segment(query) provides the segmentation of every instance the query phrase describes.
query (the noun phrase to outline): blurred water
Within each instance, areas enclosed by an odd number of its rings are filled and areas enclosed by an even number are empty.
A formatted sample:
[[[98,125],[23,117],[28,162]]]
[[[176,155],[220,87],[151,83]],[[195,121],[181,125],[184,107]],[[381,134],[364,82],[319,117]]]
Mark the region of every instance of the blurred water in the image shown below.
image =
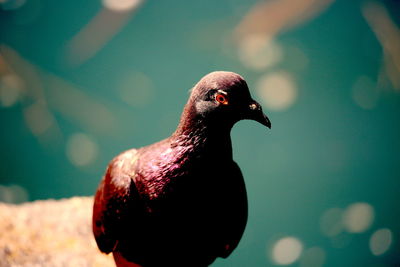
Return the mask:
[[[333,0],[264,1],[225,0],[215,2],[112,0],[96,1],[0,0],[0,162],[0,201],[18,203],[22,201],[93,194],[108,161],[118,153],[131,147],[140,147],[167,137],[175,128],[191,87],[206,73],[216,70],[235,71],[245,77],[255,98],[260,100],[272,122],[272,130],[268,131],[254,122],[242,121],[232,129],[234,156],[243,171],[248,189],[250,210],[248,227],[238,248],[228,260],[219,259],[213,266],[270,266],[290,264],[294,266],[395,266],[400,264],[399,242],[400,140],[399,114],[400,108],[400,66],[399,1],[390,0],[377,2]]]

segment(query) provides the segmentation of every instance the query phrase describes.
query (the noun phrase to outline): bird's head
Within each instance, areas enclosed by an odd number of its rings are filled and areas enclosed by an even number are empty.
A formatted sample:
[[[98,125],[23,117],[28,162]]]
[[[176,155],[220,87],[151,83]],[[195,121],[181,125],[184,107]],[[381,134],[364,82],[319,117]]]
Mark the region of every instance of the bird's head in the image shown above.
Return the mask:
[[[252,99],[246,81],[239,75],[233,72],[217,71],[208,74],[199,81],[192,90],[189,102],[192,107],[192,112],[196,113],[196,115],[213,124],[217,124],[233,126],[233,124],[240,120],[245,119],[255,120],[271,129],[271,124],[269,119],[263,112],[260,104]]]

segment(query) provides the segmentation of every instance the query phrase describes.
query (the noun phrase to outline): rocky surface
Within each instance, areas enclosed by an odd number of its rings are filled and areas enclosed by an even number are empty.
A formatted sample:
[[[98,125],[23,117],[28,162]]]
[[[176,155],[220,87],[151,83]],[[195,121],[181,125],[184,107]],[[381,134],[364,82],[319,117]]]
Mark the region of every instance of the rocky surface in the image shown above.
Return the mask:
[[[0,203],[0,267],[17,266],[31,266],[67,267],[71,266],[78,267],[84,266],[86,267],[97,266],[102,267],[115,266],[112,256],[102,254],[98,249],[94,240],[91,228],[91,222],[93,199],[92,197],[76,197],[68,199],[37,201],[17,205]]]

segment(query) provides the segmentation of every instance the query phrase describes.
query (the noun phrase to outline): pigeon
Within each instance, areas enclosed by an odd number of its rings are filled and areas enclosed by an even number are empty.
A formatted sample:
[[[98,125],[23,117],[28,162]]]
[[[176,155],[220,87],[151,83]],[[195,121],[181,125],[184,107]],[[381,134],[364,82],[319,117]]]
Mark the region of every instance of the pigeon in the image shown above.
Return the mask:
[[[271,129],[271,124],[258,102],[252,99],[246,81],[239,75],[233,72],[217,71],[206,75],[193,87],[177,128],[171,136],[159,142],[137,149],[130,149],[115,157],[109,164],[105,174],[98,187],[94,200],[92,224],[94,236],[99,249],[104,253],[112,253],[117,266],[209,266],[218,257],[227,258],[237,246],[243,234],[247,222],[248,208],[246,188],[240,168],[233,160],[230,132],[235,123],[244,119],[254,120]]]

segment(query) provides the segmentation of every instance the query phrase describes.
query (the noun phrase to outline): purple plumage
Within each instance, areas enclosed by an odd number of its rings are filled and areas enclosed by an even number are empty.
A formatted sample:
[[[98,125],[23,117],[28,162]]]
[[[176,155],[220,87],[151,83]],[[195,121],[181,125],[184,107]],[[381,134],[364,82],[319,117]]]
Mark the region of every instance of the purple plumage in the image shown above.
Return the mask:
[[[113,252],[117,266],[208,266],[218,257],[226,258],[237,246],[242,236],[247,220],[247,196],[244,182],[239,166],[233,161],[230,130],[237,121],[244,119],[252,119],[270,128],[271,124],[258,103],[251,98],[246,81],[237,73],[217,71],[204,76],[194,87],[182,114],[180,122],[175,132],[167,139],[139,149],[131,149],[114,158],[109,165],[96,193],[93,211],[93,230],[99,249],[105,253]]]

